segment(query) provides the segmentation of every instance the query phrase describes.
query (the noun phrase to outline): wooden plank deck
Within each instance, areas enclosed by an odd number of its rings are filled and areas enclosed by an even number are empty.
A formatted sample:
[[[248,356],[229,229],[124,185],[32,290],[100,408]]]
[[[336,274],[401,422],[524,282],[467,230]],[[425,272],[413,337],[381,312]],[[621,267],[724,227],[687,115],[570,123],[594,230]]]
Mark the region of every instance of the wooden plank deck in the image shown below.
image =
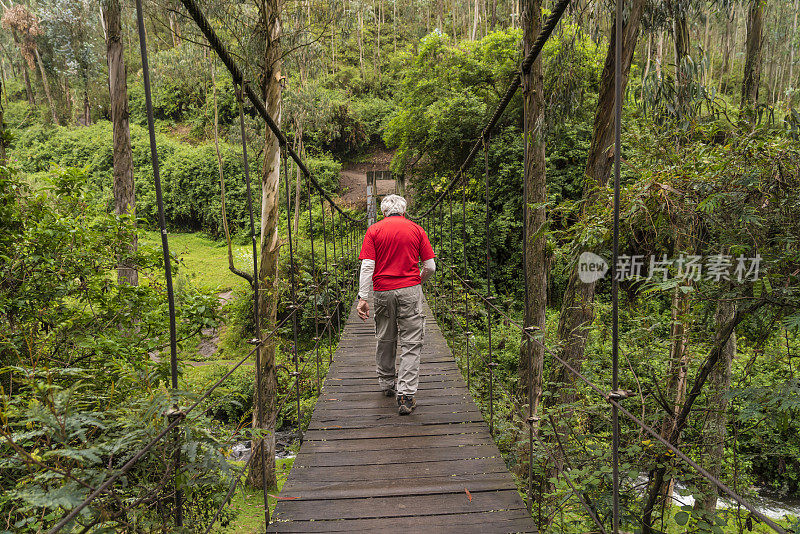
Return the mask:
[[[537,532],[481,414],[471,398],[444,338],[425,303],[427,318],[416,411],[408,416],[398,416],[395,398],[386,398],[379,392],[374,360],[375,341],[373,321],[361,322],[353,305],[338,348],[297,458],[280,495],[268,532],[364,532],[487,533]]]

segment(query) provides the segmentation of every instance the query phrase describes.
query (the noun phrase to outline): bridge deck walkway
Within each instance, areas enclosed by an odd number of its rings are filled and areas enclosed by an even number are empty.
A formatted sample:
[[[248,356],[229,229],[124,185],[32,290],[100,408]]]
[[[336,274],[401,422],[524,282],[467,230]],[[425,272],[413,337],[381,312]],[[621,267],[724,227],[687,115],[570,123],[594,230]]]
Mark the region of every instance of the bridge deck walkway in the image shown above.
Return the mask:
[[[392,532],[479,533],[536,532],[533,523],[480,412],[469,393],[443,335],[425,303],[426,330],[415,413],[399,417],[395,398],[385,398],[378,390],[374,364],[374,322],[361,322],[353,306],[300,450],[276,506],[269,532]]]

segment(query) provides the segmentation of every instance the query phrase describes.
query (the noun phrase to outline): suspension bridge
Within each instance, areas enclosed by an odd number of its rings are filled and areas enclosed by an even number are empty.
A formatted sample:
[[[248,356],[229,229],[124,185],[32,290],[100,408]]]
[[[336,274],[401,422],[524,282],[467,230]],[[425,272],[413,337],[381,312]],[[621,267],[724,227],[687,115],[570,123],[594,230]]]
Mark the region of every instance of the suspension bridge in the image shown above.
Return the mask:
[[[275,339],[283,327],[291,326],[293,341],[289,391],[276,401],[279,410],[294,396],[301,447],[272,515],[266,486],[263,491],[265,521],[268,532],[342,532],[398,530],[416,532],[534,532],[532,476],[525,491],[520,491],[493,441],[495,398],[492,326],[494,316],[517,329],[526,344],[543,344],[535,329],[519,324],[506,314],[491,293],[491,259],[487,242],[484,282],[469,280],[458,262],[466,262],[466,252],[453,247],[453,201],[482,149],[485,157],[493,129],[520,87],[522,75],[529,71],[571,0],[557,1],[504,96],[473,145],[465,161],[428,210],[413,216],[429,231],[447,283],[433,305],[446,317],[460,316],[460,329],[451,324],[452,343],[463,343],[465,353],[457,363],[428,303],[424,307],[427,317],[417,410],[410,416],[399,418],[394,400],[378,392],[374,363],[374,323],[360,321],[354,309],[358,245],[368,222],[343,210],[314,178],[269,113],[256,88],[250,84],[195,0],[180,0],[230,73],[237,90],[243,141],[245,98],[272,131],[281,146],[282,179],[285,187],[290,285],[286,314],[271,332],[261,332],[257,306],[253,307],[257,328],[252,350],[189,406],[173,410],[164,429],[96,487],[87,486],[88,498],[68,511],[48,532],[91,526],[75,523],[81,511],[102,496],[159,443],[175,440],[167,480],[175,480],[181,471],[179,425],[245,362],[256,357],[257,405],[262,405],[261,347]],[[623,406],[624,397],[618,389],[617,283],[614,274],[618,249],[619,179],[619,135],[621,120],[621,90],[618,82],[616,103],[614,252],[611,263],[613,286],[613,378],[610,392],[595,384],[544,345],[545,352],[609,405],[612,422],[612,502],[605,516],[576,488],[567,470],[561,471],[574,499],[585,511],[598,533],[620,532],[619,417],[626,418],[724,494],[775,531],[786,531]],[[160,183],[141,0],[136,1],[146,103],[170,312],[172,389],[177,389],[178,368],[172,276]],[[306,236],[292,235],[288,158],[292,158],[306,179],[308,231]],[[161,496],[146,495],[131,505],[169,507],[164,519],[179,528],[196,519],[184,517],[183,493],[177,484],[156,488]],[[485,354],[470,354],[470,300],[483,307],[489,344]],[[307,429],[301,432],[300,386],[320,387],[326,350],[330,366]],[[298,355],[298,324],[302,314],[314,322],[313,357],[302,362]],[[253,249],[253,273],[258,273],[258,247],[246,144],[242,146]],[[471,397],[470,379],[477,370],[487,375],[488,422]],[[311,281],[298,281],[295,257],[300,238],[310,240]],[[226,498],[206,524],[191,526],[211,533],[257,451],[232,479]],[[528,402],[525,436],[533,445],[535,417]],[[487,157],[485,166],[486,226],[488,237],[490,174]],[[322,227],[314,228],[314,195],[322,213]],[[621,63],[621,32],[616,32],[617,69]],[[253,277],[254,303],[259,300],[259,280]],[[622,2],[617,2],[617,28],[622,20]],[[527,466],[533,466],[533,446],[528,446]],[[555,466],[560,460],[540,441]],[[462,197],[462,225],[467,221]],[[308,379],[316,367],[317,381]],[[258,447],[263,464],[265,447]]]

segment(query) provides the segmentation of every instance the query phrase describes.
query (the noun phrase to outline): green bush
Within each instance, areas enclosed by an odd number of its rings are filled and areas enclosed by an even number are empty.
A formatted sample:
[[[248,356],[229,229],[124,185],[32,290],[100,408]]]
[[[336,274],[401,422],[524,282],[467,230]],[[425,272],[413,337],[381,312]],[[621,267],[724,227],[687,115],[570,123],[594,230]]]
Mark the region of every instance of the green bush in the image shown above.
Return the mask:
[[[217,155],[213,143],[189,145],[163,134],[156,134],[156,141],[158,148],[165,212],[168,224],[177,229],[204,231],[215,237],[223,235]],[[102,121],[85,128],[46,127],[37,126],[22,130],[13,142],[11,154],[18,159],[20,169],[30,174],[49,172],[54,167],[80,166],[92,187],[102,195],[110,210],[111,206],[113,179],[112,129],[110,122]],[[157,208],[151,162],[149,139],[146,129],[134,124],[131,128],[131,139],[137,200],[137,216],[153,227],[157,226]],[[241,147],[222,141],[220,148],[226,185],[226,209],[231,232],[235,233],[249,226],[249,217],[246,208],[246,192]],[[307,159],[309,169],[328,192],[337,190],[341,165],[325,154]],[[252,171],[251,178],[255,183],[255,202],[259,202],[258,173]]]
[[[87,175],[80,169],[63,169],[51,175],[35,190],[25,186],[9,168],[0,166],[0,258],[0,366],[4,439],[0,447],[0,513],[16,532],[41,532],[75,507],[112,471],[121,467],[168,425],[166,414],[172,405],[188,406],[193,399],[168,390],[169,366],[166,358],[156,362],[151,357],[169,345],[167,301],[164,291],[160,250],[143,250],[131,255],[123,244],[133,230],[128,219],[110,215],[87,187]],[[152,531],[170,508],[138,507],[135,517],[126,516],[122,505],[169,492],[174,485],[185,492],[187,525],[205,525],[222,501],[231,471],[216,438],[209,433],[210,423],[198,409],[181,424],[181,475],[171,473],[171,440],[162,440],[111,487],[114,496],[95,499],[69,528],[116,529],[133,522],[136,530]],[[183,285],[175,294],[178,339],[195,339],[200,329],[216,323],[215,297]],[[116,265],[122,256],[138,267],[141,285],[116,284]]]

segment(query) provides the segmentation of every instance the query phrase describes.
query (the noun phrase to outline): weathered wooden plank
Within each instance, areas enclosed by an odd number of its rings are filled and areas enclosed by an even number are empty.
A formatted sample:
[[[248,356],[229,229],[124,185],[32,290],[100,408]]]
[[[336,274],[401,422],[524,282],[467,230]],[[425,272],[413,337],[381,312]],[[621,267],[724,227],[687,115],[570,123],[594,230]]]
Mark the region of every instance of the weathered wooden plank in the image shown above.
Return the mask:
[[[397,416],[391,412],[396,411],[397,403],[391,398],[383,398],[391,402],[384,402],[383,406],[379,405],[368,404],[351,406],[347,409],[343,409],[341,403],[335,410],[329,405],[321,406],[314,411],[313,418],[317,420],[331,420],[335,418],[346,419],[350,418],[379,417],[388,415]],[[462,402],[455,404],[432,403],[425,406],[419,405],[412,416],[434,418],[439,414],[462,413],[472,413],[480,416],[480,411],[474,406],[470,406]]]
[[[320,453],[302,451],[295,459],[295,464],[302,468],[307,468],[320,466],[353,466],[370,465],[377,466],[391,464],[405,464],[412,470],[415,464],[439,460],[457,460],[490,458],[500,456],[495,445],[491,444],[428,448],[423,455],[416,449],[392,449],[360,451],[356,453],[345,454],[344,451]]]
[[[306,441],[303,446],[303,451],[315,454],[328,453],[349,453],[359,451],[383,451],[395,449],[423,449],[443,447],[478,445],[492,445],[492,440],[482,432],[481,434],[464,434],[452,436],[395,436],[382,438],[322,441]]]
[[[403,465],[395,464],[388,464],[379,468],[372,466],[332,466],[309,468],[305,469],[300,466],[293,467],[288,480],[303,480],[312,485],[324,481],[336,481],[343,482],[373,480],[378,477],[384,480],[403,479],[419,479],[423,477],[435,477],[474,474],[501,473],[509,473],[505,464],[500,458],[482,458],[484,459],[431,461],[424,465],[417,465],[414,469],[410,469]]]
[[[274,517],[277,522],[284,518],[295,520],[321,520],[371,518],[389,518],[436,514],[445,510],[451,513],[468,513],[488,511],[524,509],[515,489],[472,493],[470,501],[466,493],[399,496],[307,502],[281,501],[282,507],[276,507]]]
[[[435,420],[424,419],[415,413],[400,420],[399,421],[396,413],[372,417],[363,417],[349,418],[345,420],[315,421],[313,418],[309,425],[309,429],[313,430],[324,429],[334,429],[338,428],[351,429],[379,426],[390,426],[399,427],[412,426],[416,425],[473,422],[484,422],[483,418],[480,414],[464,413],[441,414],[437,416]]]
[[[431,477],[416,479],[406,479],[346,482],[323,482],[310,486],[306,483],[294,482],[285,484],[281,492],[282,498],[308,501],[401,496],[405,495],[456,494],[466,494],[466,490],[471,492],[509,490],[516,490],[513,479],[505,473],[497,474],[464,475],[460,477],[448,476]]]
[[[401,434],[396,429],[381,427],[352,430],[309,430],[304,435],[305,443],[313,441],[336,441],[365,440],[403,436],[439,436],[484,433],[488,434],[484,423],[463,423],[457,424],[414,426],[404,427]]]
[[[271,525],[269,532],[293,533],[300,532],[383,532],[434,532],[438,534],[458,534],[475,532],[481,534],[518,533],[533,533],[532,525],[527,513],[518,510],[508,511],[483,512],[464,514],[447,514],[386,519],[366,519],[323,521],[294,521]]]

